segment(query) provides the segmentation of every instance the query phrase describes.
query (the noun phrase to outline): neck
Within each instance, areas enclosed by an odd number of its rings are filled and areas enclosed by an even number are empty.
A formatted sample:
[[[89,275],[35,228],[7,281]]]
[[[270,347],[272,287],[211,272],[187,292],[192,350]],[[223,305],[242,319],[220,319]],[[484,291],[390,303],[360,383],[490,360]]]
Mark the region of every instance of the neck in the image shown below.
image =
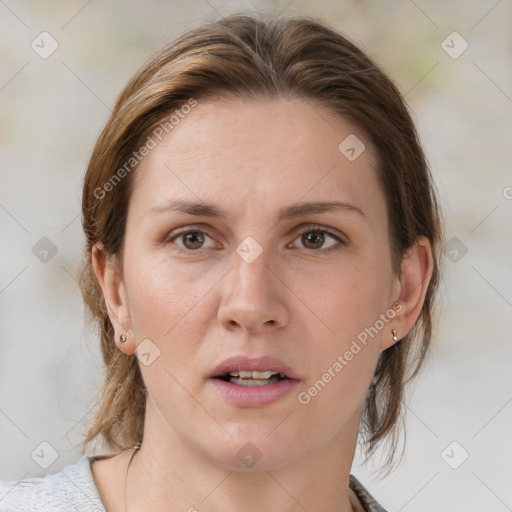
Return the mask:
[[[353,512],[349,487],[349,474],[356,442],[359,419],[357,415],[350,419],[345,429],[323,445],[294,460],[283,465],[274,464],[267,466],[263,464],[264,457],[249,469],[241,464],[221,464],[196,447],[190,445],[167,424],[163,425],[163,418],[148,407],[142,445],[135,455],[129,468],[126,484],[126,512],[149,510],[156,512],[182,511],[235,512],[242,510],[246,512],[303,512],[308,509],[323,512]]]

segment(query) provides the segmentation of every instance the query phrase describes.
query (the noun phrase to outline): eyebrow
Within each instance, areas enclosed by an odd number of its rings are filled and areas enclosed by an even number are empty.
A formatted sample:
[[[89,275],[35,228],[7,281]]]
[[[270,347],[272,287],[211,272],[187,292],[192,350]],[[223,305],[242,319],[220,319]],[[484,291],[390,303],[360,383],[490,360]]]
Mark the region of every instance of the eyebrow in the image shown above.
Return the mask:
[[[337,201],[328,201],[326,202],[305,202],[281,208],[278,213],[275,222],[315,214],[336,210],[359,213],[362,217],[366,217],[363,211],[358,207],[349,203]],[[228,216],[227,211],[220,207],[206,202],[198,202],[176,199],[154,207],[148,212],[152,214],[173,212],[182,212],[190,215],[224,219]]]

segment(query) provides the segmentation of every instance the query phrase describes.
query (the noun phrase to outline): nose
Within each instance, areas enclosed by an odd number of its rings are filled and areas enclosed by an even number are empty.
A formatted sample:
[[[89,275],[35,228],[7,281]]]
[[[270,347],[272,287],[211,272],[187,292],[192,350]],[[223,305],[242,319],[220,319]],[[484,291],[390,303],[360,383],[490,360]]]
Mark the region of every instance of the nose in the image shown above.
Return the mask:
[[[255,334],[284,328],[288,324],[289,312],[285,302],[287,289],[281,281],[268,265],[268,261],[264,251],[258,258],[250,263],[246,262],[235,253],[234,257],[235,261],[234,267],[224,281],[224,288],[221,302],[218,311],[218,319],[225,328],[229,330],[238,329]]]

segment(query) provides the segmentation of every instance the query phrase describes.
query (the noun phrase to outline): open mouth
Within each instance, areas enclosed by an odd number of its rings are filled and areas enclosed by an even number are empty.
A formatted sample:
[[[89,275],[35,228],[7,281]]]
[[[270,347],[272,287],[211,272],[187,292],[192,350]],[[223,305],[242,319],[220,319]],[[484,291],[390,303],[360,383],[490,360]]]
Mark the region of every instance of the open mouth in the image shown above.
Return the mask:
[[[259,386],[263,386],[276,383],[289,378],[284,373],[280,372],[264,371],[266,372],[248,371],[235,371],[216,377],[219,379],[236,385],[248,387]]]
[[[218,366],[210,378],[215,392],[219,393],[227,403],[239,407],[260,407],[267,406],[291,394],[292,390],[298,386],[301,380],[293,370],[273,358],[268,357],[254,360],[246,358],[233,358]],[[258,370],[252,370],[256,366]],[[272,371],[267,368],[274,368]]]

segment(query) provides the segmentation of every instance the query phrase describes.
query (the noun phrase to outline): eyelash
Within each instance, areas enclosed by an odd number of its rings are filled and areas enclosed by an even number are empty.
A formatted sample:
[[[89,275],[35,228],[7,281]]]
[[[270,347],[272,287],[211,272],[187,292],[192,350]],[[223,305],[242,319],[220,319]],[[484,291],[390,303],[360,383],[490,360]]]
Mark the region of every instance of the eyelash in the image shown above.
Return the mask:
[[[339,243],[327,249],[311,249],[305,248],[305,250],[315,252],[330,253],[339,250],[348,244],[346,241],[342,239],[339,235],[329,230],[317,225],[308,225],[303,228],[303,230],[297,234],[297,238],[307,233],[324,233],[335,239]],[[196,233],[198,232],[203,233],[212,238],[207,232],[202,229],[191,227],[189,227],[172,235],[167,238],[165,243],[168,244],[172,242],[176,239],[184,236],[190,233]],[[176,245],[176,252],[180,254],[185,254],[191,256],[199,253],[205,249],[191,250],[193,249],[183,249]]]

